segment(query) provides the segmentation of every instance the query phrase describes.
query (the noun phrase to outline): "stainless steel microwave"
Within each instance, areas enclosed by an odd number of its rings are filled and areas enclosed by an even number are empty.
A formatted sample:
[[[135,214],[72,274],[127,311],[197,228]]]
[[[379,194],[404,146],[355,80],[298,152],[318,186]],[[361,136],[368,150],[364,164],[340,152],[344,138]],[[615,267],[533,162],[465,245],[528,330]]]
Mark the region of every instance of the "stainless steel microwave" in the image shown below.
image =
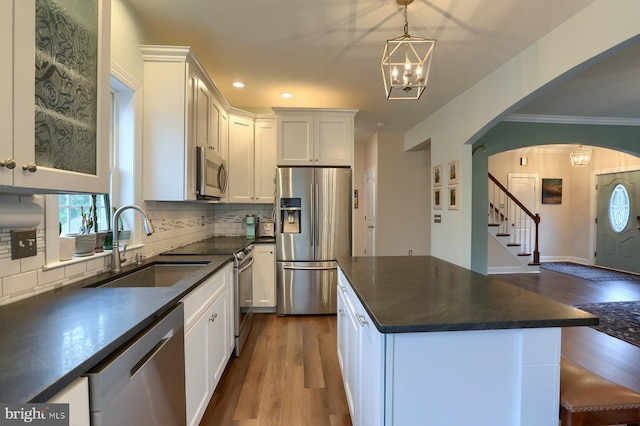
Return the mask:
[[[198,199],[214,199],[223,197],[227,188],[227,174],[226,163],[222,157],[211,147],[207,147],[197,146],[197,181],[196,194]]]

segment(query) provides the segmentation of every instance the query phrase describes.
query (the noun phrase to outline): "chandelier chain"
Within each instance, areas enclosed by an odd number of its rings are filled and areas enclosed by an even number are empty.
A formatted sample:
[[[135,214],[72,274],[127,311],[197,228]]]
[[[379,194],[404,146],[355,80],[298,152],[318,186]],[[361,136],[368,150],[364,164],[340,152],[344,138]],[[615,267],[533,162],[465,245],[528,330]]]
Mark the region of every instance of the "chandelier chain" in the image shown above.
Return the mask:
[[[409,37],[408,30],[408,21],[407,4],[405,4],[404,7],[404,21],[405,19],[404,26],[404,33],[405,37]]]

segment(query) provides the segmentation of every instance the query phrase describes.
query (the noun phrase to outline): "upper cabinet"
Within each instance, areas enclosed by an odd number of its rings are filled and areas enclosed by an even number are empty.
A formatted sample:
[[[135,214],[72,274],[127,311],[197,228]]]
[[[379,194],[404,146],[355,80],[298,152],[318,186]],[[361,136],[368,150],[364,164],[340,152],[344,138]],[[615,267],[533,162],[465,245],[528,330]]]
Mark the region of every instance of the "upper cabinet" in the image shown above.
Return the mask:
[[[228,116],[225,110],[226,102],[189,47],[141,46],[144,62],[143,153],[143,196],[145,200],[170,201],[196,201],[196,146],[205,146],[217,150],[223,158],[227,158],[226,145]]]
[[[276,124],[274,116],[257,115],[234,109],[230,116],[229,139],[229,159],[228,163],[229,173],[229,203],[273,203],[275,187],[276,155]]]
[[[354,117],[358,110],[350,109],[317,109],[295,108],[273,108],[277,117],[277,166],[352,166],[353,158],[354,130],[353,125]]]
[[[3,0],[0,5],[0,45],[5,53],[5,64],[0,71],[0,79],[4,95],[0,101],[0,182],[3,191],[11,191],[49,193],[76,192],[107,193],[109,181],[109,92],[110,0],[90,0],[81,3],[83,7],[65,8],[57,0]]]

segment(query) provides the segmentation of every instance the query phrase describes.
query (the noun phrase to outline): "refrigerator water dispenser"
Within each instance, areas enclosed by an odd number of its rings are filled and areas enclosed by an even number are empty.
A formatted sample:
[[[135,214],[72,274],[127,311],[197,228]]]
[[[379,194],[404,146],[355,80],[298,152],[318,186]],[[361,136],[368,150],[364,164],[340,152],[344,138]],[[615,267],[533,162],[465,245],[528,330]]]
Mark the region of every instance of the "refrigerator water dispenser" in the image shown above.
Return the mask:
[[[281,214],[280,219],[280,225],[281,232],[290,234],[294,233],[299,234],[301,231],[300,220],[301,214],[301,198],[280,198],[280,210]]]

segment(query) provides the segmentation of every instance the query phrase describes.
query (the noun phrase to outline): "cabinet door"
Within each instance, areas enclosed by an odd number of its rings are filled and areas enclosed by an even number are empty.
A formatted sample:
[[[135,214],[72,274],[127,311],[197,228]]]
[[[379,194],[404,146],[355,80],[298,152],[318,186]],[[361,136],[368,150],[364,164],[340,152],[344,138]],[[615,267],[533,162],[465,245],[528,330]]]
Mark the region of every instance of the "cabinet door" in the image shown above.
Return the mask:
[[[109,79],[110,1],[97,1],[97,12],[87,8],[68,8],[36,14],[35,0],[14,1],[15,44],[13,50],[13,144],[16,166],[13,170],[13,186],[47,192],[81,192],[108,193],[109,175],[109,134],[110,112]],[[82,29],[86,24],[96,31],[87,40]],[[68,52],[69,44],[80,49],[69,56],[56,54],[61,51]],[[64,59],[55,64],[45,59],[52,56]],[[43,33],[42,43],[37,43],[36,28]],[[64,72],[53,72],[55,68],[68,70]],[[59,16],[59,19],[48,19],[52,15]],[[66,112],[59,115],[61,109]]]
[[[220,127],[221,115],[221,108],[219,104],[213,98],[211,105],[211,114],[210,119],[211,127],[210,142],[210,146],[214,148],[219,155],[221,155],[220,143],[221,137],[220,133],[221,125]]]
[[[276,124],[275,119],[265,120],[261,119],[256,121],[255,128],[255,203],[274,203],[276,163]]]
[[[343,293],[344,287],[338,283],[337,298],[337,354],[339,366],[342,374],[343,382],[345,379],[345,367],[344,363],[346,340],[346,331],[347,321],[346,314],[347,316],[345,301]]]
[[[13,97],[4,95],[0,97],[0,136],[0,185],[7,186],[13,185],[13,177],[12,162],[15,162],[13,151]],[[0,1],[0,48],[5,52],[12,52],[14,49],[13,30],[13,1],[5,1]],[[8,94],[12,93],[13,75],[13,54],[7,54],[3,60],[3,66],[0,66],[0,91],[4,94]]]
[[[213,304],[207,313],[207,341],[208,365],[209,395],[213,393],[222,375],[228,359],[227,346],[228,331],[227,326],[227,302],[228,294],[226,288]]]
[[[358,337],[357,375],[358,385],[356,386],[357,394],[354,399],[356,400],[356,416],[360,425],[382,425],[384,418],[384,345],[383,346],[384,336],[378,331],[361,304],[357,300],[357,305],[354,309],[359,328]]]
[[[345,392],[353,424],[356,426],[361,425],[358,421],[358,413],[356,404],[358,392],[358,371],[359,367],[358,352],[358,337],[359,325],[348,297],[345,297],[345,329],[344,361],[343,383],[344,381]]]
[[[290,116],[277,116],[277,165],[288,166],[308,166],[313,164],[313,127],[314,117],[311,115],[294,115]]]
[[[229,160],[228,164],[229,172],[229,182],[228,187],[230,203],[254,203],[254,123],[251,119],[230,115],[230,121],[229,144]]]
[[[353,142],[353,117],[334,116],[322,117],[316,117],[314,124],[314,161],[315,165],[324,166],[350,166],[352,162]]]
[[[90,420],[89,395],[88,378],[86,377],[80,377],[62,391],[52,398],[49,402],[54,403],[62,403],[69,404],[69,415],[68,424],[75,426],[90,426]]]
[[[199,318],[197,322],[193,325],[185,335],[184,339],[185,351],[185,372],[187,425],[197,425],[202,417],[208,403],[210,396],[210,390],[208,381],[209,373],[209,365],[207,357],[208,341],[207,342],[208,320],[208,316],[205,314]]]
[[[196,104],[195,109],[195,130],[196,142],[198,146],[203,146],[207,147],[211,146],[211,138],[212,130],[211,126],[212,118],[212,114],[211,110],[213,102],[211,92],[202,79],[198,79],[197,86],[197,90],[195,100]]]
[[[255,261],[253,267],[253,293],[254,307],[259,308],[271,308],[275,309],[276,304],[275,289],[275,245],[271,244],[255,244],[253,253]]]

